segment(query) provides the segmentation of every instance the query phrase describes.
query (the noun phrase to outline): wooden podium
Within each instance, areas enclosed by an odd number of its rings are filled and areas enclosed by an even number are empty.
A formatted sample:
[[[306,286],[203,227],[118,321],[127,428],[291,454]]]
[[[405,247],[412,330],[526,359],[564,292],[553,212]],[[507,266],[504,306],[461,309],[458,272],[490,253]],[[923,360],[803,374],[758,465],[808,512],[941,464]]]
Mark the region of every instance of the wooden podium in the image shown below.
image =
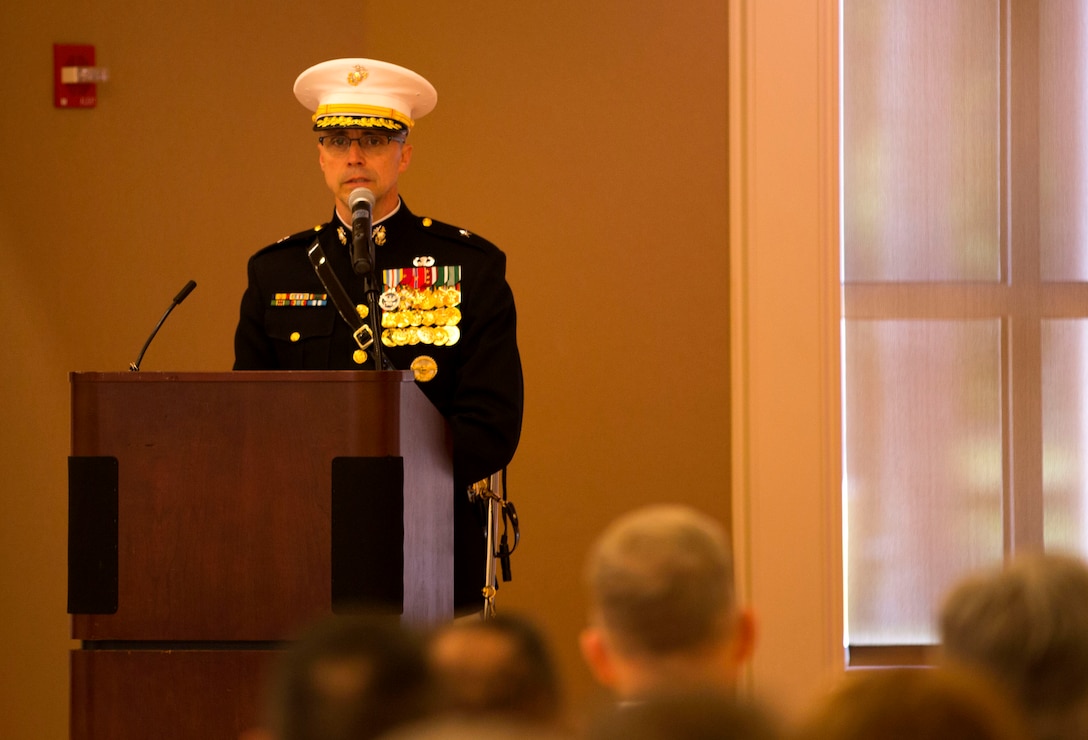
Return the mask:
[[[453,618],[452,464],[446,423],[414,383],[410,372],[72,373],[72,446],[69,461],[69,605],[73,637],[82,643],[71,655],[71,739],[232,738],[258,721],[266,668],[278,649],[308,623],[331,612],[363,609],[402,615],[403,620],[423,625]]]

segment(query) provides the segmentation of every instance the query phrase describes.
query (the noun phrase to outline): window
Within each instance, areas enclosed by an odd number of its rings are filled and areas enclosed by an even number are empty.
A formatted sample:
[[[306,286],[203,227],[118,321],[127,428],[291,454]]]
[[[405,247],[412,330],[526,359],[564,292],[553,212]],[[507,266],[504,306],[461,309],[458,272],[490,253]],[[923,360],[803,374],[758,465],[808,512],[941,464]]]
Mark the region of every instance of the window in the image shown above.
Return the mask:
[[[1088,542],[1088,115],[1088,5],[1074,0],[842,0],[843,355],[844,542],[847,644],[853,646],[925,645],[936,641],[934,615],[943,593],[964,573],[1021,549],[1085,549]]]

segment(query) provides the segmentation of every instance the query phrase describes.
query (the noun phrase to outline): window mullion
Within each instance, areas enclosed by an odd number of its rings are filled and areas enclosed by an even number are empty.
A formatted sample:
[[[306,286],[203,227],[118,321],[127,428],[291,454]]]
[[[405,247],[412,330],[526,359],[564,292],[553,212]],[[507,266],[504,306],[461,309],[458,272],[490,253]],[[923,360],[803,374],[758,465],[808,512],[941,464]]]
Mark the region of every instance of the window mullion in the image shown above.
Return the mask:
[[[1040,248],[1039,104],[1040,100],[1039,7],[1037,0],[1006,0],[1003,6],[1004,55],[1002,101],[1006,111],[1007,130],[1002,138],[1008,154],[1002,175],[1003,197],[1007,211],[1004,251],[1007,265],[1006,280],[1010,290],[1010,313],[1006,316],[1003,346],[1005,429],[1005,472],[1004,538],[1006,553],[1043,547],[1043,453]]]

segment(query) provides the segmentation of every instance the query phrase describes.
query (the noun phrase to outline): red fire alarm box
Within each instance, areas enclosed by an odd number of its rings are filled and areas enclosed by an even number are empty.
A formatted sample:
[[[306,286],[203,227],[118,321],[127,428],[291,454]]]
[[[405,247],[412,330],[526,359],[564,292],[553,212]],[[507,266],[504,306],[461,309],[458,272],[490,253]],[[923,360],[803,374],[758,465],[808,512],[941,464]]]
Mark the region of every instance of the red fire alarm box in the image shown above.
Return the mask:
[[[54,106],[60,108],[94,108],[97,101],[96,83],[87,80],[86,71],[95,69],[95,47],[91,45],[78,45],[54,44],[53,49],[54,73]]]

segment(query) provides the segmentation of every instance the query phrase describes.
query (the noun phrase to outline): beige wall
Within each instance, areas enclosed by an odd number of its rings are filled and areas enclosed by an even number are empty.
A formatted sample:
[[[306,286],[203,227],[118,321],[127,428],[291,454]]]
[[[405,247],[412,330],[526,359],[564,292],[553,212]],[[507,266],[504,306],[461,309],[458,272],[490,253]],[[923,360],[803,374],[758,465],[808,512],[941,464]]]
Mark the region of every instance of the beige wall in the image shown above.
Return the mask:
[[[527,393],[524,435],[510,474],[510,493],[521,515],[523,539],[498,607],[528,612],[552,637],[576,710],[599,698],[575,653],[584,608],[578,576],[582,557],[595,532],[622,510],[657,499],[691,502],[728,522],[731,514],[727,88],[727,5],[724,0],[513,3],[485,0],[456,3],[421,0],[366,5],[353,19],[342,11],[317,13],[312,3],[153,3],[8,0],[0,9],[0,65],[5,104],[0,116],[0,275],[7,355],[0,365],[0,458],[5,466],[0,521],[0,623],[6,650],[0,665],[0,737],[62,738],[67,729],[66,500],[69,371],[125,369],[175,292],[191,277],[199,287],[163,328],[144,360],[144,370],[223,370],[230,366],[232,333],[248,254],[281,236],[327,219],[332,206],[317,167],[307,114],[291,95],[292,80],[304,67],[334,56],[373,56],[409,66],[427,76],[439,90],[439,106],[414,131],[415,156],[401,188],[413,210],[469,228],[504,247],[518,304]],[[93,43],[111,76],[94,111],[52,108],[51,51],[53,42]]]
[[[312,3],[8,0],[0,11],[2,198],[0,202],[0,303],[5,321],[0,449],[5,469],[0,523],[1,737],[61,738],[66,728],[68,621],[65,611],[66,454],[69,436],[69,371],[124,370],[179,287],[192,278],[199,286],[163,328],[144,360],[144,370],[221,370],[231,366],[232,336],[247,257],[261,245],[330,217],[331,201],[319,174],[306,114],[290,92],[295,76],[309,64],[343,55],[368,55],[411,66],[438,88],[438,108],[416,130],[416,155],[402,189],[413,210],[464,226],[505,248],[519,307],[521,345],[527,384],[526,426],[509,481],[524,535],[511,580],[499,593],[499,607],[534,614],[553,637],[575,702],[592,703],[594,692],[573,648],[583,609],[578,574],[585,547],[607,520],[631,506],[658,500],[688,501],[728,518],[729,464],[726,165],[726,8],[721,1],[508,3],[499,1],[370,3],[352,18],[343,10],[317,13]],[[52,42],[93,43],[111,76],[94,111],[52,108]]]

